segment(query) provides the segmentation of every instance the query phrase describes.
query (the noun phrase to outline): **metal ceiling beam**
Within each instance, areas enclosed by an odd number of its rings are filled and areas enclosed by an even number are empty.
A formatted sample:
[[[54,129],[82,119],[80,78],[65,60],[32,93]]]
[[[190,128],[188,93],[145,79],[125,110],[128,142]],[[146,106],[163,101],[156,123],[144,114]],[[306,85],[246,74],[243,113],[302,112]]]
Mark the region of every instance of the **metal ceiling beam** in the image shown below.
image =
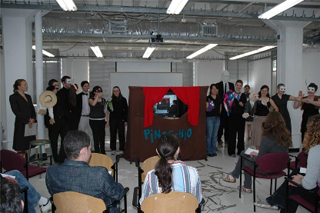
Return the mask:
[[[104,12],[116,12],[123,13],[121,12],[134,13],[149,13],[162,14],[166,14],[166,8],[129,7],[113,6],[78,6],[77,4],[78,11],[89,12],[93,11]],[[183,15],[213,17],[228,17],[241,18],[258,19],[259,14],[253,13],[244,13],[230,12],[207,10],[184,10],[179,14]],[[1,8],[20,9],[28,9],[51,10],[57,10],[61,11],[61,8],[56,4],[28,4],[6,3],[1,3],[0,6]],[[280,20],[303,21],[307,21],[320,22],[320,18],[315,17],[315,13],[310,17],[299,17],[292,14],[292,16],[278,16],[271,18],[274,20]]]

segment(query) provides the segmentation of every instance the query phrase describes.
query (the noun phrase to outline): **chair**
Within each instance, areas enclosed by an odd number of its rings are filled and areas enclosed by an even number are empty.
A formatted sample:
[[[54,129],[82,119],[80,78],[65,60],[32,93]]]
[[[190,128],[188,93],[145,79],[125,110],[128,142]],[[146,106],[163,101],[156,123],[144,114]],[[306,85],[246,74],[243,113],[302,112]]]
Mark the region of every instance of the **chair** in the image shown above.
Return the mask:
[[[193,195],[188,193],[175,191],[171,191],[170,193],[166,194],[163,193],[151,195],[144,200],[141,206],[141,208],[142,212],[147,213],[156,213],[171,212],[176,213],[180,212],[187,213],[195,213],[195,212],[198,207],[198,202],[197,198]]]
[[[28,213],[28,199],[27,190],[30,188],[27,186],[23,187],[25,188],[20,189],[20,193],[23,194],[24,192],[24,200],[25,198],[24,203],[24,208],[23,212],[26,213]]]
[[[101,166],[107,168],[110,173],[111,170],[111,174],[114,178],[117,183],[118,181],[118,164],[120,157],[120,155],[116,155],[116,161],[114,164],[113,161],[109,156],[103,154],[97,153],[92,153],[88,164],[91,166]]]
[[[3,167],[6,171],[16,170],[20,171],[26,178],[28,180],[29,178],[37,175],[46,172],[46,168],[31,165],[30,166],[28,161],[26,161],[27,157],[27,153],[25,158],[24,158],[15,152],[14,152],[10,150],[2,149],[0,152],[1,166],[2,164],[1,171]]]
[[[290,169],[293,170],[297,168],[303,167],[306,168],[307,166],[307,159],[308,155],[306,154],[304,150],[302,150],[297,156],[291,155],[288,156],[296,158],[295,159],[295,161],[290,162]]]
[[[302,187],[303,186],[293,181],[286,177],[285,176],[286,183],[287,181],[286,196],[286,212],[288,212],[288,209],[289,201],[292,201],[300,205],[308,210],[313,213],[319,213],[320,211],[319,207],[320,203],[320,190],[317,191],[313,190],[308,190]],[[288,184],[291,183],[298,187],[302,190],[306,192],[312,194],[310,195],[314,196],[314,202],[312,203],[299,195],[298,194],[289,196],[289,188]]]
[[[30,141],[29,146],[29,152],[31,152],[31,149],[34,148],[38,147],[39,154],[39,158],[37,159],[39,162],[39,166],[42,166],[43,165],[42,146],[45,146],[46,144],[50,145],[51,153],[51,155],[46,156],[51,158],[51,165],[52,163],[52,149],[50,140],[46,139],[41,139],[39,140],[34,140]],[[30,156],[28,156],[28,161],[30,160]],[[54,160],[53,161],[54,163]]]
[[[120,201],[116,201],[107,207],[102,199],[96,198],[92,196],[72,191],[67,191],[65,192],[57,193],[53,195],[53,201],[55,208],[55,212],[60,213],[86,213],[90,212],[95,213],[108,213],[110,208],[115,206],[120,203]],[[127,208],[126,199],[125,202],[125,208],[120,211],[121,212],[127,212]],[[125,195],[130,190],[126,186],[125,191]]]
[[[250,159],[241,156],[241,169],[243,164],[243,160],[246,160],[254,164],[254,170],[253,170],[248,167],[243,167],[243,170],[253,176],[253,203],[257,202],[256,201],[256,194],[255,179],[258,178],[266,179],[270,179],[270,196],[272,193],[272,180],[275,179],[275,191],[277,187],[277,178],[279,178],[285,176],[286,174],[283,170],[287,168],[288,170],[288,175],[289,173],[289,157],[288,153],[269,153],[259,157],[257,161],[255,162]],[[240,179],[239,198],[241,198],[242,184],[242,169],[240,172]],[[254,204],[254,212],[256,212],[256,207]],[[262,172],[266,174],[258,173]],[[256,171],[259,170],[259,172]]]

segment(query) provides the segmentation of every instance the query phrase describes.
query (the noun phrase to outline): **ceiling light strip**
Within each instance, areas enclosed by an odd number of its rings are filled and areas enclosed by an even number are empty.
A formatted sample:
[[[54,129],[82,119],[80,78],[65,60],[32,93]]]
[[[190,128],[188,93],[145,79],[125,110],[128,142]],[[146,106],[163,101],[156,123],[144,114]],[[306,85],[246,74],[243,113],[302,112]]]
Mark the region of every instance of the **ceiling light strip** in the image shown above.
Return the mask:
[[[219,44],[210,44],[201,49],[195,52],[187,57],[185,58],[189,59],[192,59],[201,54],[213,48]]]
[[[188,0],[172,0],[166,12],[168,14],[179,14],[185,6],[187,4]]]
[[[103,58],[103,55],[99,47],[100,46],[92,46],[90,47],[96,56],[96,57],[101,58]]]
[[[266,46],[261,48],[260,48],[256,50],[251,51],[240,55],[235,56],[230,58],[230,60],[234,60],[245,57],[251,55],[266,51],[272,49],[276,47],[277,46]]]
[[[42,54],[47,56],[50,57],[54,57],[56,56],[51,53],[47,51],[43,50],[42,49]],[[33,50],[36,50],[36,46],[34,44],[32,47]]]
[[[59,5],[64,11],[77,11],[77,8],[74,2],[72,1],[74,0],[56,0],[56,1]]]
[[[155,47],[148,47],[145,52],[143,56],[141,57],[144,58],[149,58],[151,54],[152,54],[155,49]]]
[[[258,18],[263,19],[269,19],[286,10],[290,8],[303,1],[304,0],[287,0],[269,10],[266,12],[260,15]]]

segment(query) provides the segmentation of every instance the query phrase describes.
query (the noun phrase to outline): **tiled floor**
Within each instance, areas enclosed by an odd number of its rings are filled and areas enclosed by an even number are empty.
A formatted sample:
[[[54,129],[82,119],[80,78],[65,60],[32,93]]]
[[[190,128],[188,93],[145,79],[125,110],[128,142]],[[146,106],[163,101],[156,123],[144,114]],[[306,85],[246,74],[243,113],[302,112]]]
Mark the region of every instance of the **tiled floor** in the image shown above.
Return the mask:
[[[243,213],[253,212],[253,194],[242,193],[242,198],[239,198],[239,193],[236,187],[240,184],[238,179],[236,183],[227,183],[222,180],[222,172],[231,172],[233,169],[238,158],[228,157],[226,148],[220,148],[216,157],[209,157],[207,161],[203,160],[195,161],[187,161],[186,163],[189,165],[197,168],[202,181],[203,195],[207,201],[205,206],[203,212]],[[137,212],[132,206],[133,187],[137,186],[137,170],[134,163],[130,164],[127,160],[121,159],[119,163],[119,182],[125,186],[130,188],[128,195],[128,205],[129,213]],[[269,194],[269,187],[270,182],[266,180],[258,179],[256,186],[257,196],[257,200],[266,198]],[[42,196],[50,197],[46,188],[44,175],[41,178],[38,176],[30,179],[31,184],[35,187]],[[278,211],[257,208],[257,212],[263,213],[274,212]],[[303,213],[307,211],[299,207],[297,213]],[[216,183],[209,177],[213,175],[218,183]],[[278,179],[278,186],[283,182],[283,179]],[[114,159],[110,152],[106,153]],[[40,212],[38,208],[36,212]]]

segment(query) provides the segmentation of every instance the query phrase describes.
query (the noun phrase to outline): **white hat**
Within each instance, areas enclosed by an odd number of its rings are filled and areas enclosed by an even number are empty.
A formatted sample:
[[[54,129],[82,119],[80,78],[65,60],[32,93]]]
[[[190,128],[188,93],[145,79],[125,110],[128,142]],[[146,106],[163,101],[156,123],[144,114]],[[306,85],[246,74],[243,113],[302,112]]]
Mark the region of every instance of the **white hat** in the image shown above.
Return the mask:
[[[40,94],[39,100],[42,106],[49,108],[55,106],[55,105],[57,102],[57,98],[55,94],[51,91],[45,91]]]

